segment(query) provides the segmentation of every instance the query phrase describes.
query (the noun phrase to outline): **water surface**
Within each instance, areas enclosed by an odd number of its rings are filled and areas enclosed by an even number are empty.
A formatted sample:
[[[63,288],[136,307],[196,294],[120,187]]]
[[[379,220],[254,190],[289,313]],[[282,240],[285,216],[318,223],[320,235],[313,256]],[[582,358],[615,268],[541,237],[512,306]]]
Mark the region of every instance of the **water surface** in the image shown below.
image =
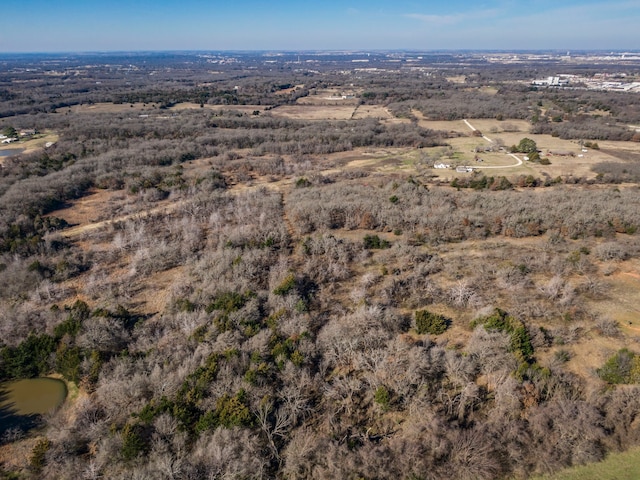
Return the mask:
[[[0,157],[6,157],[19,154],[23,152],[25,150],[22,148],[14,148],[10,149],[3,149],[5,150],[0,149]]]
[[[37,425],[39,416],[48,412],[58,407],[65,401],[67,394],[66,384],[60,380],[49,378],[35,378],[33,379],[24,379],[0,384],[0,433],[10,428],[19,428],[23,430],[27,430]]]

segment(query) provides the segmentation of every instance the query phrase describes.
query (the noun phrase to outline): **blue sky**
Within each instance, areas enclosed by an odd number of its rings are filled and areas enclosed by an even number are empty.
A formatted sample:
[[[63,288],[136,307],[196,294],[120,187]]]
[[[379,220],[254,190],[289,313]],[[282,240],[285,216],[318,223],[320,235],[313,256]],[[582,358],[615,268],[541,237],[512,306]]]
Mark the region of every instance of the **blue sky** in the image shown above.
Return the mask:
[[[591,0],[495,0],[469,2],[458,0],[439,1],[337,0],[314,1],[200,0],[113,0],[109,1],[83,0],[21,0],[0,12],[0,52],[108,51],[113,50],[281,50],[406,49],[434,50],[445,49],[604,49],[640,50],[640,0],[595,1]]]

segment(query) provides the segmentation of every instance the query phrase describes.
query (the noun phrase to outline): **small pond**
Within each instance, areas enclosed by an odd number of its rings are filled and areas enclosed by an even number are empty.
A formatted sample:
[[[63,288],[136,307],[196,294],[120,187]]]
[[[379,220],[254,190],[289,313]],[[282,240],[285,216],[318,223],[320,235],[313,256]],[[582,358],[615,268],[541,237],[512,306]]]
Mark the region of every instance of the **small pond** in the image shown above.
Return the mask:
[[[6,157],[19,154],[23,152],[25,150],[21,148],[14,148],[12,149],[0,149],[0,157]]]
[[[32,379],[24,379],[0,384],[0,434],[8,429],[17,427],[26,430],[38,424],[38,416],[46,413],[60,406],[66,398],[67,394],[66,385],[63,381],[51,378],[36,378]]]

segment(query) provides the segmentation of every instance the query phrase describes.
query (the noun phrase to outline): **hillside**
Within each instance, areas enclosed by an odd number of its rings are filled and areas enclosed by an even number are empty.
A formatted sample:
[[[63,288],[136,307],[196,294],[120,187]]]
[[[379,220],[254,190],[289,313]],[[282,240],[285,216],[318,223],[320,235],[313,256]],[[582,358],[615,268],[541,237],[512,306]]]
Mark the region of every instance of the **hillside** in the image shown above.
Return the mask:
[[[465,479],[526,478],[596,461],[639,444],[640,383],[640,207],[637,135],[626,124],[640,121],[617,93],[531,89],[513,82],[519,69],[460,84],[449,80],[457,70],[410,76],[403,83],[395,72],[346,75],[331,68],[317,72],[229,70],[211,87],[118,79],[105,99],[88,87],[86,104],[70,86],[67,104],[45,112],[29,111],[28,90],[14,79],[3,86],[16,94],[0,121],[0,127],[37,128],[32,150],[3,158],[0,181],[0,380],[50,376],[64,379],[71,392],[61,407],[43,416],[20,418],[9,404],[0,407],[0,472],[7,478],[450,478]],[[588,112],[597,104],[613,106],[606,125]],[[533,141],[539,161],[518,146]],[[568,109],[561,122],[550,120],[569,104],[581,107]]]

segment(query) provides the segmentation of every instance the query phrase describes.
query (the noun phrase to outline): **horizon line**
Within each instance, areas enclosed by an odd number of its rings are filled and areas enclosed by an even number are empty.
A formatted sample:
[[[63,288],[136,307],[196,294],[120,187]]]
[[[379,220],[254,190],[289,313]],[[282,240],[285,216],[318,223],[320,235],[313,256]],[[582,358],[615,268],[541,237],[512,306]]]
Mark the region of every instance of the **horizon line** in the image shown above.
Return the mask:
[[[5,55],[66,55],[73,54],[77,55],[98,54],[129,54],[133,53],[144,54],[177,53],[296,53],[351,53],[395,53],[399,52],[408,53],[516,53],[560,53],[564,52],[573,53],[640,53],[640,49],[604,48],[593,49],[549,48],[513,49],[489,49],[455,48],[420,49],[416,48],[392,48],[386,49],[382,48],[366,49],[360,48],[348,49],[324,49],[317,49],[156,49],[140,49],[124,50],[120,49],[108,50],[67,50],[45,51],[14,51],[0,52],[0,56]]]

